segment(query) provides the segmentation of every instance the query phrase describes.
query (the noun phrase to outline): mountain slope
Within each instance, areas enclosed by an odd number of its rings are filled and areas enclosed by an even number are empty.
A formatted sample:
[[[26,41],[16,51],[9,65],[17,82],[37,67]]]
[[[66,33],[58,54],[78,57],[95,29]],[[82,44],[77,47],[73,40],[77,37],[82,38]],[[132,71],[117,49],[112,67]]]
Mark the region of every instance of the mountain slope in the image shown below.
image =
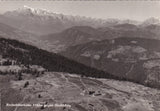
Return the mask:
[[[86,26],[75,26],[67,29],[59,33],[46,35],[47,36],[41,36],[40,39],[44,40],[48,45],[50,51],[57,52],[64,50],[68,47],[80,44],[82,44],[93,41],[99,41],[107,39],[112,39],[122,37],[124,36],[130,38],[141,38],[156,39],[160,39],[160,30],[157,25],[151,26],[152,25],[145,27],[139,27],[135,25],[131,24],[121,24],[113,26],[97,28],[97,29],[92,27]]]
[[[101,38],[97,36],[100,36],[101,32],[97,30],[94,28],[87,26],[74,26],[76,27],[72,27],[63,31],[59,33],[47,35],[45,36],[41,36],[41,39],[45,41],[45,42],[49,44],[48,46],[50,46],[51,51],[56,52],[60,52],[58,51],[64,50],[68,47],[71,46],[85,43],[89,42],[93,40],[100,40]]]
[[[160,80],[159,76],[160,68],[159,64],[160,56],[160,41],[158,40],[151,39],[137,38],[127,38],[123,37],[125,38],[119,38],[110,40],[100,41],[96,41],[71,47],[70,47],[65,51],[61,52],[61,54],[69,58],[77,61],[86,65],[97,68],[100,70],[106,71],[115,75],[116,76],[123,77],[127,79],[131,79],[143,84],[154,87],[159,87],[160,89],[160,84],[159,80]]]
[[[37,37],[33,34],[25,32],[20,30],[7,25],[3,23],[0,23],[0,34],[1,36],[5,36],[6,38],[17,39],[22,40],[26,40],[27,42],[27,39],[33,39]]]
[[[117,81],[112,79],[120,79],[109,74],[83,65],[67,59],[63,57],[53,53],[48,52],[26,44],[13,40],[8,39],[0,38],[0,87],[1,103],[1,107],[2,111],[43,111],[80,111],[98,111],[102,110],[107,111],[159,111],[160,107],[160,95],[159,97],[160,92],[158,89],[154,89],[133,83],[124,81]],[[1,72],[3,68],[9,66],[9,68],[14,67],[16,63],[21,68],[33,66],[40,69],[44,66],[46,72],[43,72],[43,74],[35,75],[38,72],[16,72],[14,73],[10,70],[4,74]],[[109,79],[96,78],[84,77],[86,76],[96,77],[111,78]],[[122,41],[126,40],[127,43],[128,39],[124,39],[124,40],[118,40],[120,44],[126,44]],[[153,50],[155,45],[158,45],[155,42],[149,50]],[[148,47],[147,41],[146,40],[142,45]],[[23,106],[12,106],[16,104],[25,105]],[[141,50],[135,50],[133,51],[143,52],[142,48]],[[131,41],[134,45],[137,41]],[[7,60],[7,61],[2,64],[3,60]],[[14,77],[19,76],[18,80]],[[140,40],[136,40],[139,42],[142,42]],[[97,59],[98,55],[94,57]],[[47,72],[52,70],[54,72]],[[115,41],[110,41],[113,43]],[[97,48],[92,48],[95,50]],[[158,52],[160,49],[157,49]],[[106,41],[103,42],[106,43]]]
[[[3,23],[0,23],[0,36],[10,39],[18,40],[18,41],[26,43],[37,47],[42,49],[49,50],[51,50],[47,47],[49,47],[40,37],[31,33],[26,32],[12,27],[7,25]]]
[[[88,67],[84,65],[68,59],[62,56],[52,53],[46,51],[41,49],[35,48],[37,47],[32,46],[19,42],[15,40],[11,40],[2,38],[0,38],[0,53],[3,58],[6,59],[8,58],[12,60],[17,61],[18,64],[22,64],[27,67],[30,65],[36,65],[44,67],[45,69],[49,71],[64,72],[74,73],[79,74],[83,76],[100,77],[108,78],[112,78],[119,79],[116,77],[111,75],[111,74],[98,70],[94,68]]]

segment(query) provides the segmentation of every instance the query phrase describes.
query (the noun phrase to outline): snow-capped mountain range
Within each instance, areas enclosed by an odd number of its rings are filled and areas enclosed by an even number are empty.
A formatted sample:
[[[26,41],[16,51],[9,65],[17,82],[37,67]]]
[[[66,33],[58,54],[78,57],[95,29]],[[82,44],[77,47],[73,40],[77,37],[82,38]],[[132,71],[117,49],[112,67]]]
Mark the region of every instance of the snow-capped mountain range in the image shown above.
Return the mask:
[[[60,32],[68,28],[75,26],[90,26],[95,28],[113,26],[119,24],[129,24],[140,25],[144,26],[152,24],[160,24],[160,20],[156,18],[151,18],[143,22],[143,23],[138,21],[127,19],[128,20],[110,19],[101,19],[88,17],[80,16],[74,16],[70,15],[58,14],[48,10],[44,9],[37,9],[26,6],[23,7],[12,11],[9,11],[0,16],[0,22],[4,23],[15,28],[17,28],[22,30],[28,32],[38,35],[46,35],[48,34]]]

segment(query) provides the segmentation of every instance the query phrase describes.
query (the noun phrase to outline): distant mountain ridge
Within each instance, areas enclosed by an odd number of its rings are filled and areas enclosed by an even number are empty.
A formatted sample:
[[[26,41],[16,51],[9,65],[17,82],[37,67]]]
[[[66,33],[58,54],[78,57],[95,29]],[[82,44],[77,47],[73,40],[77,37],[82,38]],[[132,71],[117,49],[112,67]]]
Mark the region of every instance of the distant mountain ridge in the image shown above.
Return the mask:
[[[68,47],[75,45],[81,44],[96,40],[99,41],[103,40],[108,39],[118,38],[123,36],[128,37],[136,37],[154,39],[160,39],[160,26],[155,24],[144,26],[139,26],[132,24],[126,23],[114,25],[113,26],[101,27],[97,28],[85,25],[83,26],[74,26],[66,29],[58,33],[54,33],[43,36],[40,36],[40,37],[35,34],[30,33],[22,30],[28,30],[26,29],[28,26],[28,29],[33,31],[34,29],[34,32],[39,32],[44,33],[42,32],[46,30],[52,30],[57,29],[57,27],[53,28],[51,28],[53,24],[48,23],[51,25],[49,26],[42,22],[38,21],[36,21],[36,19],[33,19],[33,24],[31,21],[30,23],[31,18],[26,18],[29,16],[24,13],[21,12],[24,11],[29,10],[29,13],[37,13],[34,9],[30,9],[26,8],[28,9],[24,9],[19,12],[15,11],[23,17],[23,19],[26,20],[24,23],[20,23],[24,20],[20,21],[18,20],[15,22],[8,20],[17,15],[14,15],[10,17],[8,17],[9,19],[5,18],[7,22],[7,24],[10,24],[10,22],[13,22],[13,24],[17,24],[13,27],[4,23],[0,24],[1,29],[0,30],[0,34],[3,36],[22,41],[46,50],[53,52],[58,52],[64,50]],[[24,26],[24,28],[18,25],[25,25]],[[34,14],[33,18],[35,17],[37,18],[37,14],[36,16]],[[4,16],[2,17],[0,16],[1,21]],[[13,14],[13,11],[9,13]],[[41,18],[38,14],[39,19]],[[24,14],[24,17],[21,15]],[[45,15],[42,17],[46,17]],[[40,31],[41,29],[44,30]],[[14,27],[16,26],[17,28]]]
[[[7,12],[3,15],[5,19],[2,19],[1,21],[16,28],[21,28],[21,29],[31,33],[34,33],[39,35],[43,35],[51,33],[59,32],[63,30],[73,26],[77,26],[81,25],[81,26],[85,25],[94,26],[92,27],[99,26],[100,26],[107,23],[107,21],[106,20],[98,19],[98,20],[90,18],[77,16],[72,16],[68,15],[58,14],[45,10],[39,9],[35,9],[28,7],[24,7],[13,11]],[[114,24],[118,21],[116,20],[111,20],[113,21],[109,21],[109,23]],[[8,20],[8,21],[6,20],[7,18]],[[8,22],[9,21],[11,22]]]
[[[98,27],[104,27],[111,26],[119,24],[125,24],[125,23],[138,25],[141,23],[138,21],[133,20],[125,19],[127,20],[111,19],[100,19],[87,17],[81,16],[76,16],[59,14],[43,9],[37,9],[31,8],[27,6],[22,7],[24,8],[20,8],[13,11],[9,11],[3,14],[0,18],[0,22],[7,24],[16,28],[20,28],[25,31],[28,32],[39,35],[44,35],[53,33],[60,32],[68,28],[75,26],[89,26],[97,28]]]

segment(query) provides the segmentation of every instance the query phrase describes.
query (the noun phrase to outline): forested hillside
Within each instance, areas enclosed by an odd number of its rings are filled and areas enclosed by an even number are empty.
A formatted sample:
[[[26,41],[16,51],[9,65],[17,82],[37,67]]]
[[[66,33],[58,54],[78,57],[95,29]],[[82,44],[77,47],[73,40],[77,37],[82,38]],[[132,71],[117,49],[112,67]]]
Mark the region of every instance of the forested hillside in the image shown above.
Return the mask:
[[[27,67],[30,65],[36,65],[44,67],[45,69],[49,71],[64,72],[81,74],[83,76],[99,77],[112,78],[117,78],[115,77],[114,77],[108,73],[106,73],[102,71],[100,71],[94,68],[89,67],[84,65],[68,59],[62,56],[50,52],[44,51],[46,50],[39,49],[33,46],[22,43],[15,40],[0,38],[0,54],[2,57],[3,58],[8,58],[12,60],[16,61],[16,63],[20,65],[22,64]]]

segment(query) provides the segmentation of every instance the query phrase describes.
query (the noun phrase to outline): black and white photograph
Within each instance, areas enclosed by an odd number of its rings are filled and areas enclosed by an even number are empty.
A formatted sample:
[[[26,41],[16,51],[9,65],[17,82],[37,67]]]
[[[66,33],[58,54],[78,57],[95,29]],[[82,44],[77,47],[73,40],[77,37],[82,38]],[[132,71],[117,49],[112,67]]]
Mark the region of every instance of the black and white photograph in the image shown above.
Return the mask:
[[[0,111],[160,111],[160,0],[0,0]]]

